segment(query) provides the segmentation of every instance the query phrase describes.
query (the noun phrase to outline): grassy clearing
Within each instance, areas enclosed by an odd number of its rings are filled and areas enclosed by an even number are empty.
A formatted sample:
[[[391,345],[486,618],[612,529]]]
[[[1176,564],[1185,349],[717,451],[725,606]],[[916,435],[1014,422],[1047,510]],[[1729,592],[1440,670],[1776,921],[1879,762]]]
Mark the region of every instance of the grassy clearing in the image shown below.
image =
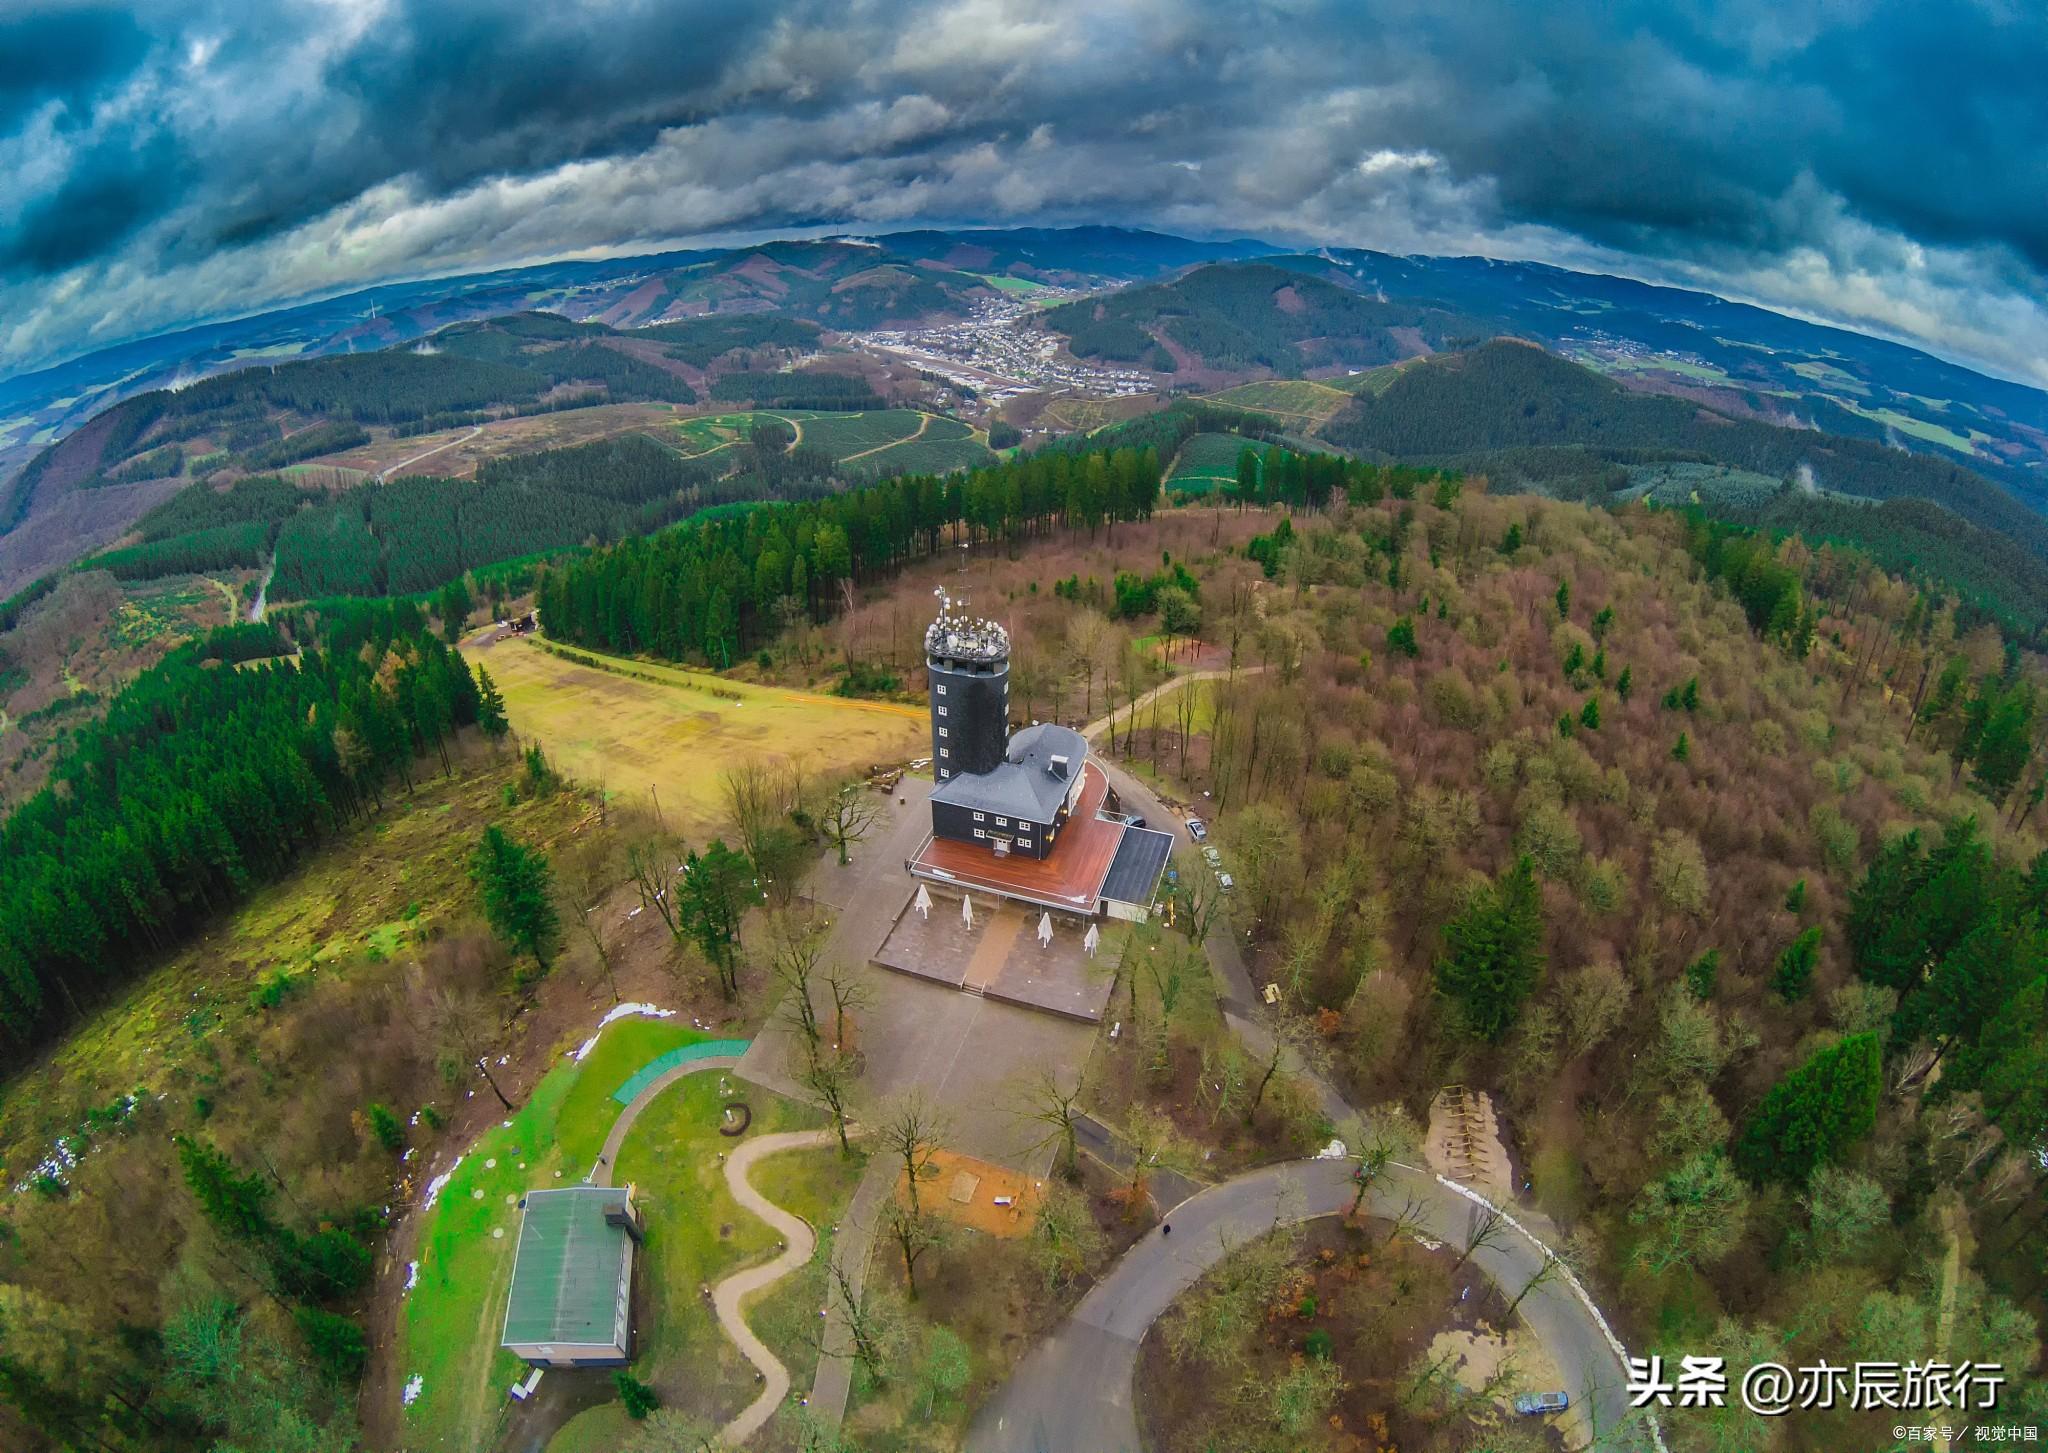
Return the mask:
[[[784,409],[728,413],[678,420],[674,426],[685,452],[693,456],[714,452],[741,440],[756,417],[775,417],[792,425],[802,446],[823,450],[837,461],[853,461],[892,469],[929,472],[969,467],[987,462],[991,456],[982,437],[959,420],[911,409],[835,412]]]
[[[1365,370],[1348,376],[1326,380],[1326,386],[1354,396],[1367,394],[1376,396],[1384,392],[1406,367],[1418,360],[1410,359]]]
[[[1176,455],[1165,483],[1167,491],[1202,495],[1236,482],[1239,453],[1249,444],[1245,438],[1236,434],[1198,433],[1187,439]]]
[[[578,654],[636,673],[631,677],[552,655],[527,641],[509,640],[467,654],[488,668],[505,696],[512,725],[521,735],[538,739],[558,765],[577,778],[634,801],[653,789],[669,822],[687,833],[702,833],[721,820],[720,771],[753,756],[795,758],[820,776],[916,757],[927,741],[924,710],[892,703],[865,702],[754,685],[684,669],[584,652]]]
[[[297,869],[221,919],[218,925],[95,1012],[46,1057],[25,1069],[0,1091],[0,1165],[13,1166],[41,1158],[55,1135],[73,1130],[86,1109],[140,1086],[188,1099],[210,1071],[210,1042],[226,1022],[253,1014],[248,997],[261,981],[277,974],[292,979],[344,970],[349,963],[395,957],[474,903],[466,860],[485,823],[495,821],[525,841],[549,844],[566,835],[587,809],[573,795],[561,794],[505,806],[499,798],[510,765],[479,764],[454,778],[424,777],[414,794],[391,794],[383,814],[346,830]]]
[[[1215,402],[1283,417],[1313,428],[1325,423],[1350,402],[1351,394],[1320,382],[1305,380],[1266,380],[1245,384],[1210,396]]]
[[[1028,279],[1018,278],[1005,275],[974,274],[984,282],[1002,292],[1023,295],[1034,294],[1045,290],[1045,285]]]

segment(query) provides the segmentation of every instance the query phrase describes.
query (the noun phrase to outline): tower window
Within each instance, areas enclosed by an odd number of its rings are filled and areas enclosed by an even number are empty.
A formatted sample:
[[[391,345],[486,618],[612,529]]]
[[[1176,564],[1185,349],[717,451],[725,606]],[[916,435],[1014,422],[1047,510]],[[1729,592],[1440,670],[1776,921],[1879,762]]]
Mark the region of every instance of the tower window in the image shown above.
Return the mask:
[[[942,705],[937,708],[937,716],[944,717],[948,715],[948,708]]]
[[[945,727],[939,727],[936,732],[941,739],[948,737],[949,733],[949,729]]]
[[[973,820],[977,822],[986,821],[985,814],[977,811],[973,813]]]
[[[947,686],[943,683],[936,684],[936,694],[943,695],[947,694]]]
[[[949,748],[942,747],[940,750],[940,756],[943,758],[950,758],[950,752]]]

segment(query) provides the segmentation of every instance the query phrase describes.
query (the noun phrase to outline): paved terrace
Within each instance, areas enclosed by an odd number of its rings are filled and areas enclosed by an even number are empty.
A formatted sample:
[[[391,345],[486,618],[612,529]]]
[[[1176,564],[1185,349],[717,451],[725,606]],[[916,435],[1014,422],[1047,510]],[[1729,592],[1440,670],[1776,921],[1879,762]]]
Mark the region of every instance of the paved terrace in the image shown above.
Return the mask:
[[[974,895],[976,919],[971,926],[962,919],[960,892],[934,891],[929,920],[917,914],[911,894],[872,961],[886,968],[972,993],[1093,1023],[1100,1022],[1113,986],[1109,971],[1116,949],[1113,938],[1091,959],[1083,947],[1088,921],[1055,912],[1052,944],[1043,946],[1036,935],[1041,912],[990,896]]]

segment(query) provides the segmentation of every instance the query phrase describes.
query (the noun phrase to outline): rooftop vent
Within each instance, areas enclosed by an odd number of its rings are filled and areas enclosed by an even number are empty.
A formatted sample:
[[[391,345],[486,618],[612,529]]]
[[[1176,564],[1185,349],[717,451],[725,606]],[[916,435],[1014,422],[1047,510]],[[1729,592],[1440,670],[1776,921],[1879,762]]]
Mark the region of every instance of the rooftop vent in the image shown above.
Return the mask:
[[[1063,780],[1069,777],[1070,764],[1068,756],[1063,755],[1054,755],[1049,758],[1048,770],[1051,774]]]

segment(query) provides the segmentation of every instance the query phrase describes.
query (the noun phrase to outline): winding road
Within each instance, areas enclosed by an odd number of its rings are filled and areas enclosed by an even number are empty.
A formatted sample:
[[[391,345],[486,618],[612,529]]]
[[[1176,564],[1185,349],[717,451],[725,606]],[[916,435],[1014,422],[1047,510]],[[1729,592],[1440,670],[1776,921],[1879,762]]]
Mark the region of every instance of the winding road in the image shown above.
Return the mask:
[[[1235,1248],[1276,1227],[1345,1212],[1356,1193],[1350,1161],[1296,1161],[1265,1167],[1200,1192],[1171,1211],[1172,1236],[1154,1230],[1136,1245],[1092,1288],[1062,1326],[1025,1356],[971,1424],[968,1453],[1140,1453],[1140,1439],[1134,1408],[1134,1378],[1140,1342],[1173,1300]],[[1627,1424],[1621,1367],[1601,1328],[1566,1281],[1552,1278],[1530,1290],[1517,1310],[1560,1368],[1578,1415],[1574,1447],[1622,1450],[1648,1446],[1648,1437]],[[1471,1235],[1477,1205],[1473,1196],[1419,1168],[1396,1164],[1377,1176],[1367,1206],[1382,1215],[1400,1215],[1422,1235],[1462,1248]],[[1477,1251],[1468,1262],[1514,1298],[1543,1266],[1544,1252],[1519,1229]]]

